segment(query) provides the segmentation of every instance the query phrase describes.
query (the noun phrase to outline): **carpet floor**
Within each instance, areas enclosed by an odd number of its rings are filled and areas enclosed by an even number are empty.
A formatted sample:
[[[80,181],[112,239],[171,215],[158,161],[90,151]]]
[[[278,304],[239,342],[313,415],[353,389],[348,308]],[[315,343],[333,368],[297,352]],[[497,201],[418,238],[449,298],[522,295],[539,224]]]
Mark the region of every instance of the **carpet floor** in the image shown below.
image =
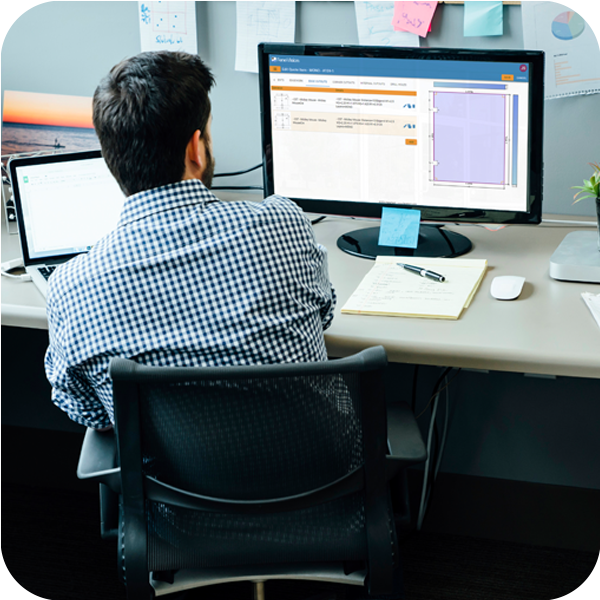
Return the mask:
[[[48,600],[126,600],[125,590],[116,578],[116,551],[114,544],[100,540],[97,495],[64,490],[36,488],[12,483],[2,485],[2,551],[5,562],[13,577],[28,591]],[[406,600],[550,600],[561,597],[574,590],[586,580],[598,560],[597,553],[543,547],[427,532],[414,532],[403,537],[401,543],[404,596]],[[325,599],[335,592],[340,600],[356,598],[356,589],[308,582],[273,582],[265,584],[267,599],[299,600],[303,598]],[[206,600],[252,600],[252,588],[249,582],[205,588],[185,597]]]

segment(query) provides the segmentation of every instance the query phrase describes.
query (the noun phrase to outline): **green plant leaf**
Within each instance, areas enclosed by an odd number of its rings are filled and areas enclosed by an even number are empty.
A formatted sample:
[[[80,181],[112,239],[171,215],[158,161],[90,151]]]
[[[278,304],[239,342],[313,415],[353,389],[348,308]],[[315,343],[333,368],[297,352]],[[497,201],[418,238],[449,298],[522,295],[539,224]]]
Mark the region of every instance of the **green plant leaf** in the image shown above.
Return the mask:
[[[574,199],[573,205],[574,204],[584,199],[590,198],[594,198],[597,197],[591,194],[587,194],[587,195],[582,196],[579,198]]]
[[[600,163],[588,163],[594,170],[589,180],[583,179],[583,186],[572,186],[571,189],[581,190],[574,195],[574,203],[578,202],[584,199],[591,198],[595,199],[600,197]]]

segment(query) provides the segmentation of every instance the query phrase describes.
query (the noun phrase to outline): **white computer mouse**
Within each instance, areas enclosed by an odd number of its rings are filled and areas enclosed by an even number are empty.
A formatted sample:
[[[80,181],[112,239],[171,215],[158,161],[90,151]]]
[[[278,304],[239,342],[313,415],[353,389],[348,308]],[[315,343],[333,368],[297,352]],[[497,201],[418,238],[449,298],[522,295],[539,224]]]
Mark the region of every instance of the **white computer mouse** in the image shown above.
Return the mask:
[[[517,276],[498,276],[493,279],[491,284],[490,293],[495,299],[502,300],[512,300],[518,298],[525,282],[525,277]]]

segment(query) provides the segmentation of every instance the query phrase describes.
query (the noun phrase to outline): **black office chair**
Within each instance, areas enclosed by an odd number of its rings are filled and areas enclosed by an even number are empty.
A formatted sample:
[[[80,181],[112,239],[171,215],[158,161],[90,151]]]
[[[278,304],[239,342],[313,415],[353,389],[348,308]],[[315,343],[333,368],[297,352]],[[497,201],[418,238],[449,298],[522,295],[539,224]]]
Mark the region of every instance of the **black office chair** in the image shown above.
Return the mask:
[[[382,376],[387,360],[383,347],[373,347],[351,357],[324,362],[205,368],[148,367],[118,357],[109,364],[114,394],[116,435],[87,430],[78,467],[78,477],[100,481],[102,537],[117,537],[120,573],[130,599],[147,598],[216,583],[243,580],[254,580],[256,598],[264,597],[263,582],[270,579],[312,579],[365,586],[365,595],[393,593],[399,557],[388,483],[408,466],[425,460],[426,450],[412,413],[405,403],[389,407],[391,431],[386,445],[386,409]],[[118,512],[112,508],[118,496]]]

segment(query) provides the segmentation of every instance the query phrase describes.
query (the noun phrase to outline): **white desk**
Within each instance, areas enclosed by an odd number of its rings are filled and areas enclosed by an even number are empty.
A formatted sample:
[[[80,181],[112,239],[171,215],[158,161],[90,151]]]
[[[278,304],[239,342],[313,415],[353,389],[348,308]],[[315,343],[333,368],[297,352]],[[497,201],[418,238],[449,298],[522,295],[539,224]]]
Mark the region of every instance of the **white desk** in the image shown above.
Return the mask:
[[[596,378],[600,378],[600,330],[581,297],[583,291],[600,292],[600,285],[556,281],[549,277],[549,258],[570,229],[563,226],[510,226],[498,231],[489,231],[479,226],[448,227],[467,235],[475,247],[466,257],[488,259],[488,271],[471,305],[457,321],[372,316],[342,315],[340,309],[372,265],[371,261],[350,256],[336,248],[337,237],[341,234],[372,223],[337,219],[328,220],[315,225],[316,236],[329,250],[330,277],[338,294],[338,305],[333,323],[326,336],[328,350],[331,356],[344,356],[373,344],[384,344],[391,362],[474,368],[490,370]],[[505,302],[494,300],[490,295],[491,281],[496,275],[523,275],[527,281],[518,300]]]
[[[346,315],[340,314],[340,309],[373,263],[344,253],[336,247],[338,235],[356,228],[374,226],[370,221],[329,218],[315,226],[316,238],[328,248],[330,276],[338,296],[335,318],[325,337],[330,356],[345,356],[371,345],[384,344],[391,362],[593,378],[600,379],[600,331],[580,296],[582,291],[600,292],[600,285],[555,281],[548,276],[549,258],[571,228],[560,226],[511,226],[499,231],[491,232],[479,226],[449,227],[467,235],[475,245],[468,257],[488,259],[489,269],[474,300],[458,321]],[[46,329],[47,325],[43,298],[32,284],[16,282],[2,277],[2,325]],[[522,295],[515,301],[503,302],[492,299],[488,291],[493,277],[508,274],[523,275],[527,280]],[[8,235],[2,222],[2,261],[20,256],[17,235]]]
[[[1,324],[17,327],[40,329],[48,329],[44,299],[37,289],[33,284],[16,281],[1,276]],[[21,257],[21,253],[18,234],[8,234],[5,217],[4,201],[0,207],[1,219],[1,260],[4,262]],[[12,222],[11,227],[16,233],[16,224]]]

